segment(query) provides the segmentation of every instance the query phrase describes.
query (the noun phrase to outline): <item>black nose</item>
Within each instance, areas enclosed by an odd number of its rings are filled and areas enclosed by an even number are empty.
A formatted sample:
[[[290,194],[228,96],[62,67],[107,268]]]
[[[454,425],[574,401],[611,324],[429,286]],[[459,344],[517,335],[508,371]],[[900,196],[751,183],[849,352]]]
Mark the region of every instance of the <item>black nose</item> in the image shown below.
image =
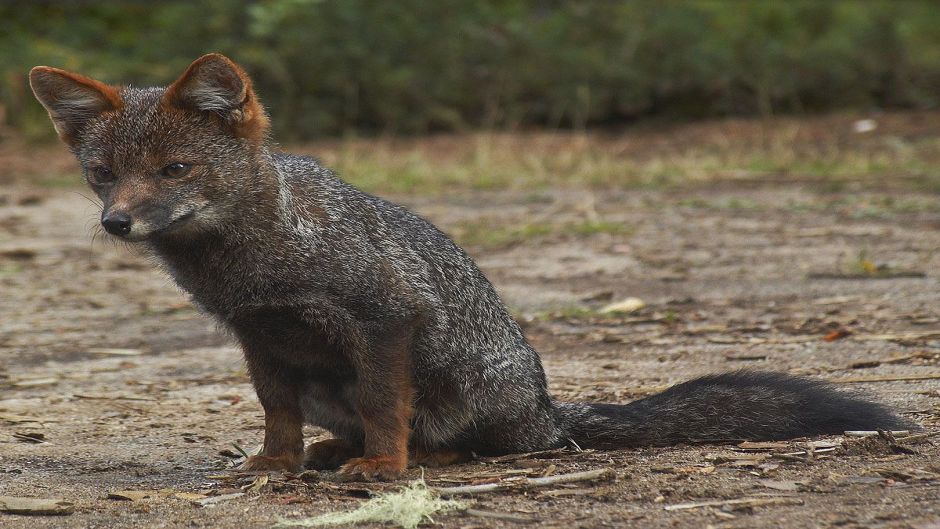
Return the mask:
[[[120,212],[113,212],[103,216],[101,223],[107,232],[114,235],[124,236],[131,232],[132,220],[127,214]]]

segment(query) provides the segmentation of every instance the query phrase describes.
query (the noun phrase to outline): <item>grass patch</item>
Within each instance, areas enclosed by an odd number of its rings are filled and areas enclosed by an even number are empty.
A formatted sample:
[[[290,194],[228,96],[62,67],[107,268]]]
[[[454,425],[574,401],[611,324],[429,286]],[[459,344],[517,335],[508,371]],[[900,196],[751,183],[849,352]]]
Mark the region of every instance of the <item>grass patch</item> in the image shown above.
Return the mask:
[[[0,265],[0,276],[11,275],[18,274],[24,271],[23,265],[16,263],[5,263]]]
[[[52,189],[71,188],[82,185],[83,180],[79,173],[54,173],[52,174],[45,175],[37,182],[43,187]]]
[[[541,223],[509,224],[503,221],[496,221],[478,220],[459,224],[450,230],[452,235],[459,245],[471,247],[485,247],[489,248],[510,246],[521,243],[552,236],[590,235],[603,233],[612,234],[623,234],[630,233],[630,228],[621,222],[601,221],[582,221],[559,223]]]
[[[923,127],[924,113],[897,114],[879,116],[879,129],[869,134],[852,133],[852,124],[859,116],[845,115],[791,118],[725,120],[676,126],[635,127],[616,134],[597,132],[491,132],[411,138],[347,139],[323,142],[313,147],[300,145],[299,150],[314,154],[341,172],[344,178],[374,193],[444,194],[461,190],[524,190],[627,187],[656,189],[739,181],[776,182],[806,181],[821,192],[866,188],[883,188],[886,184],[912,190],[940,190],[940,177],[935,169],[940,158],[940,142],[936,129]]]
[[[680,206],[695,209],[713,210],[724,211],[728,210],[733,211],[751,211],[763,209],[768,206],[744,197],[725,197],[718,199],[708,199],[700,197],[682,198],[676,203]]]

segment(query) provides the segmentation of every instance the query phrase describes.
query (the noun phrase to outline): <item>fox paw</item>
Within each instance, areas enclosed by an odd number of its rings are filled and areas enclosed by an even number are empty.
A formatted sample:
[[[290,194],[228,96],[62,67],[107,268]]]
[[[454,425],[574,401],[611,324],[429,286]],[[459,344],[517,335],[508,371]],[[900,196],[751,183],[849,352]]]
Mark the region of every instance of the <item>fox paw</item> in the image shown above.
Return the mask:
[[[247,458],[247,460],[241,465],[240,469],[247,471],[282,471],[286,472],[297,473],[303,470],[300,457],[291,455],[272,456],[258,455],[254,455]]]
[[[304,467],[308,469],[321,470],[331,470],[336,469],[352,458],[361,456],[363,452],[362,448],[356,447],[344,440],[335,438],[312,443],[307,447],[305,452]]]
[[[373,456],[369,457],[360,457],[351,459],[339,469],[340,474],[350,478],[361,478],[368,481],[377,480],[385,481],[395,479],[400,477],[405,468],[405,462],[401,458],[390,456]]]

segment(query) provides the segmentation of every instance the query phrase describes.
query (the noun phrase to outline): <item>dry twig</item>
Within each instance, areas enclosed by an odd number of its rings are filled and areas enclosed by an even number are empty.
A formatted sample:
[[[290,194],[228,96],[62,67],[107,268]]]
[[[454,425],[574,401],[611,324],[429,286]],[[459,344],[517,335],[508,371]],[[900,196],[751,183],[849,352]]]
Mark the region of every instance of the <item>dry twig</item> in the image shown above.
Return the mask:
[[[601,480],[612,479],[615,475],[613,469],[607,468],[566,474],[562,474],[536,478],[530,478],[486,484],[451,487],[438,487],[433,489],[442,496],[448,497],[454,495],[483,493],[522,488],[531,488],[566,483]]]
[[[731,500],[716,500],[669,505],[664,507],[664,510],[669,511],[685,510],[706,507],[723,507],[728,506],[749,507],[753,507],[773,505],[801,505],[804,503],[802,499],[790,497],[765,497],[763,498],[743,498]]]

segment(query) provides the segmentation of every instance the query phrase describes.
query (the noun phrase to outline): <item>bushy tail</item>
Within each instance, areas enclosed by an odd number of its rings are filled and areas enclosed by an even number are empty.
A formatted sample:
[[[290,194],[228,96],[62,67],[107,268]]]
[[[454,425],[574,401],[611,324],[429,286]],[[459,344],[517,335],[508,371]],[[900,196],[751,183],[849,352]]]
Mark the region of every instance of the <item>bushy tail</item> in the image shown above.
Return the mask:
[[[682,443],[724,442],[746,440],[779,440],[828,434],[839,434],[848,430],[897,430],[917,428],[914,424],[900,417],[886,407],[846,394],[823,382],[776,373],[742,371],[703,377],[674,386],[663,392],[625,405],[556,403],[559,419],[569,438],[583,448],[617,448],[647,446],[668,446]]]

